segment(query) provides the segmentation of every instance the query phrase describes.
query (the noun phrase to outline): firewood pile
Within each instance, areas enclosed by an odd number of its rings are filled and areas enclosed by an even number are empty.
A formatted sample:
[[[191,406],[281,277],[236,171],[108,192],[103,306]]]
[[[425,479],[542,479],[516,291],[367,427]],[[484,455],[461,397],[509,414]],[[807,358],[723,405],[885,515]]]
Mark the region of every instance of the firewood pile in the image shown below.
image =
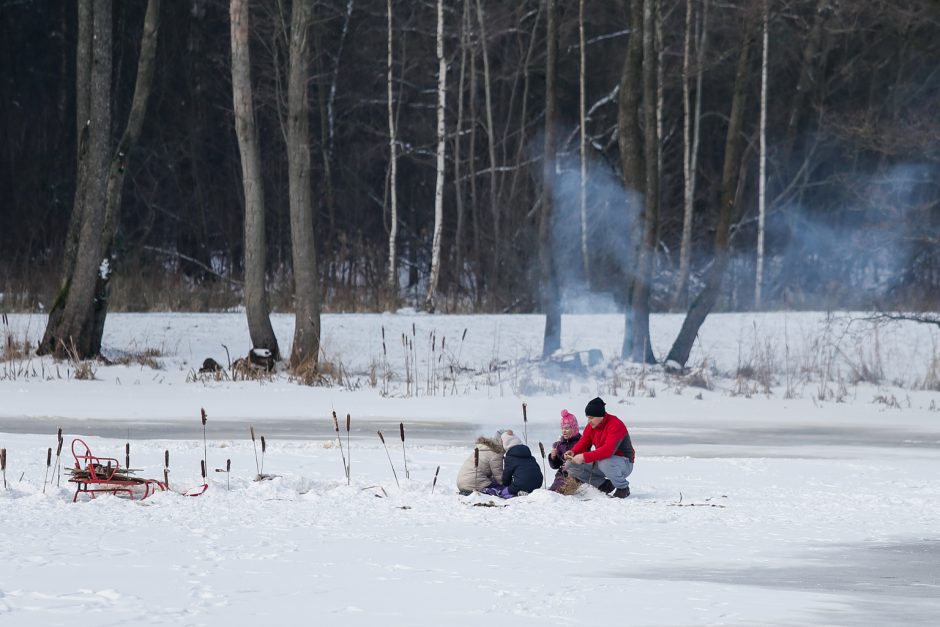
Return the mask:
[[[66,470],[70,476],[69,481],[76,482],[115,481],[145,483],[147,480],[134,475],[140,469],[129,469],[116,466],[106,465],[95,463],[82,468],[74,467]]]

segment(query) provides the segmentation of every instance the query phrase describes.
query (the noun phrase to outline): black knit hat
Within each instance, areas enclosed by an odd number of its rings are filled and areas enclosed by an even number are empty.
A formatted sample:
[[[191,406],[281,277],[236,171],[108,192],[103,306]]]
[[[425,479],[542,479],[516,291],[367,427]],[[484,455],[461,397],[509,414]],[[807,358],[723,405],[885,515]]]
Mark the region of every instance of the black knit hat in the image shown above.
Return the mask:
[[[604,401],[601,398],[597,397],[587,403],[585,410],[585,415],[588,417],[602,417],[606,414]]]

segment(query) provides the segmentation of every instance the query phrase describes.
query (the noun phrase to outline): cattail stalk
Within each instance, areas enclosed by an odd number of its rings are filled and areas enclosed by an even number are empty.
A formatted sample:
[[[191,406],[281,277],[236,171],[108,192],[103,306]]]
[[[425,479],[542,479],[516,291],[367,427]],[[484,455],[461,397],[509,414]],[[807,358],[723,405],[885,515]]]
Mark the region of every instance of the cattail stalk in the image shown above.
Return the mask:
[[[479,480],[478,476],[479,458],[479,448],[474,447],[474,459],[475,479],[475,483],[478,484]]]
[[[260,477],[264,477],[263,469],[264,465],[264,459],[266,451],[266,441],[264,436],[260,436],[261,444],[261,451],[262,449],[260,468],[259,473]]]
[[[57,488],[60,484],[61,472],[60,457],[63,444],[62,428],[58,428],[57,435],[56,465],[53,471],[53,476],[56,477],[56,482]]]
[[[201,415],[201,420],[203,428],[204,442],[204,465],[208,466],[207,465],[207,454],[206,433],[207,415],[203,407],[200,409]]]
[[[440,465],[438,465],[435,472],[434,478],[432,484],[431,494],[433,494],[434,493],[434,489],[438,478],[438,474],[440,469]]]
[[[46,462],[47,466],[45,475],[44,480],[43,491],[43,495],[45,492],[46,486],[48,478],[49,470],[51,463],[52,451],[51,447],[47,449],[47,458]]]
[[[261,474],[260,467],[258,461],[255,433],[253,426],[250,425],[250,433],[253,446],[255,459],[256,463],[256,474],[259,475]]]
[[[351,475],[351,450],[350,439],[351,417],[349,413],[347,413],[346,422],[347,444],[347,449],[346,449],[349,454],[346,467],[347,469],[347,485],[351,484],[350,483]]]
[[[522,403],[522,409],[524,425],[524,438],[527,446],[527,403]]]
[[[403,456],[405,469],[406,479],[410,479],[410,473],[407,467],[407,459],[405,451],[405,431],[404,426],[402,421],[400,424],[400,435],[402,443],[403,451]]]
[[[397,478],[397,474],[395,470],[383,435],[381,431],[377,431],[377,432],[385,450],[388,459],[397,485],[400,490],[400,484]]]
[[[347,484],[349,484],[349,475],[348,468],[340,434],[338,423],[338,419],[335,410],[333,410],[332,415],[334,426],[341,453],[342,460],[343,464],[344,472],[347,478]]]
[[[546,486],[546,479],[545,460],[546,456],[544,447],[542,442],[540,440],[538,443],[541,455],[542,460],[543,482],[543,490]]]

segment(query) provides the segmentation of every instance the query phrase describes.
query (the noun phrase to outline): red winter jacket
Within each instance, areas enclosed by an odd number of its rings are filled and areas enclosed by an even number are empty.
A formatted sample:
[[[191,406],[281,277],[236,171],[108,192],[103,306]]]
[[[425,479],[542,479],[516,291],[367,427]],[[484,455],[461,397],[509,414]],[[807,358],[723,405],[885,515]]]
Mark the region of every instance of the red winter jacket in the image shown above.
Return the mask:
[[[571,450],[575,455],[583,454],[585,463],[591,463],[617,455],[628,458],[632,464],[635,459],[635,453],[629,433],[624,423],[617,417],[606,412],[604,418],[597,428],[593,428],[590,423],[586,426],[579,441]],[[593,445],[594,450],[590,450]]]

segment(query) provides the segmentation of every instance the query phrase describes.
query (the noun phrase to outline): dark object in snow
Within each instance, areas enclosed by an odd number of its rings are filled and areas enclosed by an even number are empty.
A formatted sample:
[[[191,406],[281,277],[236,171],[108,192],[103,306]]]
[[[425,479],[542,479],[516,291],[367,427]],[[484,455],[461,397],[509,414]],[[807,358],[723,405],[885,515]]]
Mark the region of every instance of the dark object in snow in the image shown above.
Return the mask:
[[[546,362],[546,366],[565,372],[579,374],[583,374],[603,362],[603,353],[598,349],[591,349],[587,350],[567,353],[558,353],[551,356]]]
[[[208,358],[204,360],[201,368],[199,369],[199,373],[213,373],[222,371],[222,366],[218,362],[211,358]]]
[[[253,348],[249,353],[248,358],[249,362],[252,366],[261,368],[269,372],[274,370],[275,361],[272,353],[270,350],[263,348]]]

